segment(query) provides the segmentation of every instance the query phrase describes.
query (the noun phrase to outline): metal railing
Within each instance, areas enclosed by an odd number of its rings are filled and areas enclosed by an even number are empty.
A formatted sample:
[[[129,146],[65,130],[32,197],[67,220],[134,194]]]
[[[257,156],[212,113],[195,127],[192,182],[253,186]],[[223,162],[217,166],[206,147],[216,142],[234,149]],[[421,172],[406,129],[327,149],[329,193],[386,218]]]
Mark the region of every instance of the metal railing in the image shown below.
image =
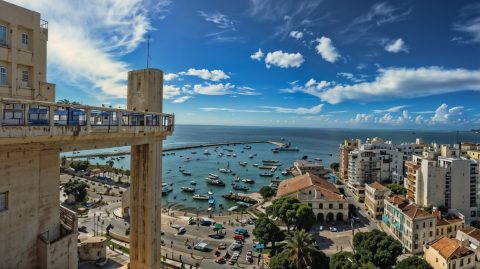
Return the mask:
[[[43,29],[48,30],[48,21],[41,19],[40,20],[40,28]]]
[[[21,127],[41,127],[42,130],[51,132],[54,127],[63,127],[70,130],[78,130],[79,133],[85,134],[98,132],[102,133],[140,131],[173,131],[174,121],[174,115],[168,114],[102,107],[97,107],[81,105],[65,104],[59,104],[51,102],[36,101],[5,98],[0,98],[0,129],[6,130]]]

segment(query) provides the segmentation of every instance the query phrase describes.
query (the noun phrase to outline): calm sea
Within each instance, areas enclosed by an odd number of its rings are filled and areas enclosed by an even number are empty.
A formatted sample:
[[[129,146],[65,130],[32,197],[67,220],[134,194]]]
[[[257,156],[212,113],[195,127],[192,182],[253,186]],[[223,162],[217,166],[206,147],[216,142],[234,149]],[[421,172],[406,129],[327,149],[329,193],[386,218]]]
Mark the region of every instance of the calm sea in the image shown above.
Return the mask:
[[[209,191],[213,192],[217,204],[224,204],[225,210],[236,203],[224,200],[221,196],[233,190],[231,184],[235,176],[221,173],[217,169],[229,166],[231,170],[242,178],[248,178],[256,180],[254,184],[238,183],[249,187],[248,192],[257,192],[261,187],[270,184],[271,178],[260,177],[259,174],[268,171],[257,168],[251,165],[255,163],[261,165],[263,160],[279,160],[282,164],[281,168],[276,171],[275,175],[283,179],[280,171],[291,166],[293,161],[307,155],[309,159],[321,158],[326,166],[333,162],[338,162],[339,156],[339,145],[345,139],[352,138],[365,140],[366,138],[379,137],[398,143],[405,142],[414,142],[416,138],[421,138],[427,143],[434,142],[452,144],[459,140],[478,142],[480,138],[478,134],[441,131],[383,130],[318,129],[310,128],[247,127],[231,126],[176,125],[174,134],[164,142],[164,148],[210,143],[249,141],[263,141],[270,140],[291,142],[292,146],[300,148],[300,152],[282,152],[274,154],[271,150],[274,146],[269,144],[250,144],[253,149],[243,149],[243,145],[236,145],[175,151],[175,155],[166,155],[163,160],[163,182],[173,185],[173,191],[163,197],[163,204],[181,206],[193,209],[205,210],[209,207],[206,201],[193,200],[190,193],[181,192],[180,186],[190,186],[192,180],[197,182],[195,194],[205,194]],[[209,173],[217,174],[226,183],[226,187],[219,187],[206,184],[205,179]],[[130,162],[129,155],[125,159],[115,161],[115,167],[128,168]],[[227,153],[225,149],[234,150],[229,154],[236,154],[237,157],[218,156],[219,152]],[[191,173],[191,176],[185,176],[179,171],[180,167]],[[97,159],[89,161],[95,163],[105,163],[105,160]],[[240,161],[248,162],[248,166],[239,166]],[[211,155],[204,155],[204,149],[208,149]],[[114,149],[95,150],[98,151],[113,151]],[[257,154],[252,160],[247,156]],[[120,148],[124,150],[129,148]]]

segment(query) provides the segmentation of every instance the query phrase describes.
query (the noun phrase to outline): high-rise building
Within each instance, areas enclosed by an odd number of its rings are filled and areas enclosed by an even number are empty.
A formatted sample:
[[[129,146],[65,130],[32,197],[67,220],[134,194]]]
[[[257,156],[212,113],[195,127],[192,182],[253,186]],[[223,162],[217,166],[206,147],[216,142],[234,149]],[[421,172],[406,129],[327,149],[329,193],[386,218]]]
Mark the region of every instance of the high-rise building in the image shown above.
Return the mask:
[[[361,141],[357,139],[358,140],[354,140],[353,139],[349,140],[344,140],[344,143],[340,145],[340,165],[339,163],[340,169],[339,168],[340,174],[340,176],[343,181],[347,181],[348,179],[348,174],[349,154],[350,152],[358,147],[361,143]]]

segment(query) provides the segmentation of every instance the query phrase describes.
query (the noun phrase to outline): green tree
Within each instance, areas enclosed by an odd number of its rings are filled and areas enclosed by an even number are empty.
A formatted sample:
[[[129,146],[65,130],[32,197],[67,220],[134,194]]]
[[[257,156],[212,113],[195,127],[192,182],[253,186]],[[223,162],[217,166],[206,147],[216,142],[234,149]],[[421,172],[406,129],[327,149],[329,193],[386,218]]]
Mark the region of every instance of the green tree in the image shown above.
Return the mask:
[[[295,218],[296,212],[294,205],[300,203],[298,199],[291,197],[286,196],[278,199],[274,200],[270,206],[266,208],[267,215],[278,218],[287,226],[288,233],[290,229],[295,222]]]
[[[396,259],[402,252],[402,245],[392,237],[381,231],[377,230],[374,230],[370,232],[358,232],[353,239],[353,246],[356,251],[356,256],[358,256],[361,264],[367,264],[370,260],[376,267],[385,268],[390,268],[396,264]]]
[[[279,252],[274,256],[270,258],[270,263],[269,265],[271,269],[290,269],[292,268],[291,263],[289,259],[287,254],[284,252]]]
[[[255,228],[253,229],[253,233],[260,243],[266,244],[271,243],[273,249],[275,246],[275,242],[278,242],[284,240],[284,234],[276,224],[272,220],[265,216],[263,216],[255,221]]]
[[[87,192],[88,185],[84,182],[76,180],[72,181],[70,181],[64,184],[64,190],[67,195],[72,195],[74,196],[76,201],[82,202],[86,200]]]
[[[57,104],[72,105],[80,105],[80,103],[75,101],[70,101],[67,99],[62,99],[58,101],[57,100]]]
[[[358,267],[357,261],[355,259],[353,253],[349,252],[342,251],[335,254],[330,258],[329,267],[331,269],[357,269]]]
[[[315,262],[322,264],[328,264],[328,260],[323,262],[319,261],[315,261],[315,258],[320,256],[320,252],[314,239],[311,234],[310,234],[304,230],[297,230],[287,236],[287,243],[285,246],[284,250],[287,255],[289,259],[296,268],[316,268],[318,267],[313,267]]]
[[[339,170],[339,165],[340,167],[339,163],[335,162],[330,164],[330,168],[336,172],[340,171]]]
[[[295,228],[298,230],[304,230],[309,231],[316,221],[315,216],[312,209],[309,205],[301,203],[299,203],[294,205],[295,215]]]
[[[423,208],[425,211],[431,214],[433,210],[433,205],[429,204]]]
[[[400,185],[395,183],[390,183],[392,184],[387,184],[386,187],[390,189],[392,193],[392,194],[399,195],[405,195],[406,193],[406,188]]]
[[[396,267],[394,268],[399,269],[433,269],[426,261],[416,256],[412,256],[410,257],[405,259],[398,263]]]
[[[260,188],[259,192],[264,199],[267,198],[272,197],[275,193],[275,191],[269,186],[265,186]]]
[[[66,156],[62,156],[61,161],[61,166],[64,167],[66,166],[67,161],[67,157]]]
[[[75,169],[75,171],[77,171],[86,170],[89,166],[90,165],[88,161],[84,160],[80,160],[76,161],[72,161],[70,165],[71,168]]]

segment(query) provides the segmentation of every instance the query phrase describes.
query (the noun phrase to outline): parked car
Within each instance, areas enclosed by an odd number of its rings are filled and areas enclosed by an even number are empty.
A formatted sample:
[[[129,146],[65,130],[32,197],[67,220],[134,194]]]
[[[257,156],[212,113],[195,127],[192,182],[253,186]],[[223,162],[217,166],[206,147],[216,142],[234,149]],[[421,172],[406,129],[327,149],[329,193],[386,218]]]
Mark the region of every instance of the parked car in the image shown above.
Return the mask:
[[[332,226],[329,227],[331,228],[329,228],[331,232],[338,232],[337,228]]]
[[[203,251],[207,251],[208,250],[207,245],[207,243],[199,242],[201,243],[197,243],[194,247],[195,250]]]
[[[219,264],[224,264],[226,261],[224,257],[221,256],[216,258],[215,262]]]
[[[186,233],[186,228],[182,227],[181,226],[178,230],[177,235],[180,235]]]
[[[224,235],[220,234],[212,234],[208,235],[210,238],[217,239],[223,239],[224,237]]]
[[[358,216],[352,215],[352,219],[356,222],[361,222],[361,220]]]
[[[253,261],[253,255],[251,250],[248,250],[246,254],[246,261],[250,263],[254,262]]]
[[[236,240],[244,241],[245,239],[246,238],[242,235],[237,234],[232,237]]]
[[[223,242],[219,244],[217,248],[220,249],[226,249],[227,245],[226,247],[226,243]]]
[[[239,228],[235,229],[234,233],[236,234],[243,235],[245,237],[249,237],[249,233],[247,229],[242,228]]]
[[[231,248],[234,250],[239,250],[244,246],[242,244],[234,243]]]
[[[208,220],[205,220],[201,221],[200,225],[203,226],[211,226],[212,224],[212,222]]]

